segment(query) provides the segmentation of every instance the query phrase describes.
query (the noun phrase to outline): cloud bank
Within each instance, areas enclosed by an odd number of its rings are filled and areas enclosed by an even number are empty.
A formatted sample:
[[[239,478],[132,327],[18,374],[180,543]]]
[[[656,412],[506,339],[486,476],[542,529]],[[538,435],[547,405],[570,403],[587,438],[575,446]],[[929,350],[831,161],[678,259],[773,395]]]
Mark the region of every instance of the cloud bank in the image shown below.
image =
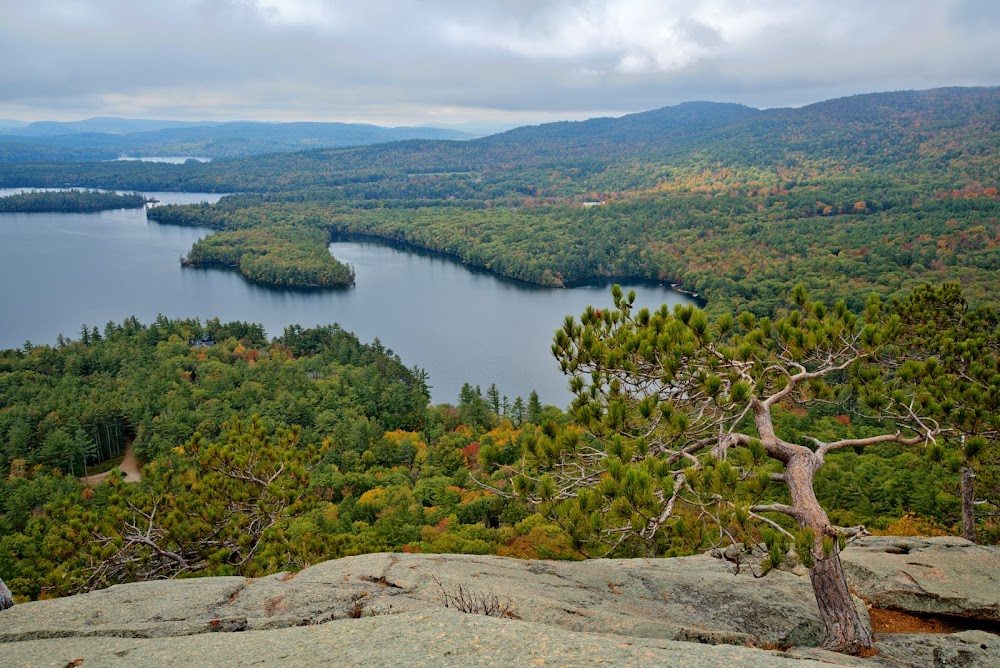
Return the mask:
[[[694,99],[739,102],[758,107],[794,106],[852,93],[956,85],[1000,85],[1000,65],[995,46],[1000,40],[1000,4],[990,0],[796,0],[365,0],[0,0],[0,118],[73,119],[96,115],[193,119],[338,120],[386,124],[517,123],[638,111]]]

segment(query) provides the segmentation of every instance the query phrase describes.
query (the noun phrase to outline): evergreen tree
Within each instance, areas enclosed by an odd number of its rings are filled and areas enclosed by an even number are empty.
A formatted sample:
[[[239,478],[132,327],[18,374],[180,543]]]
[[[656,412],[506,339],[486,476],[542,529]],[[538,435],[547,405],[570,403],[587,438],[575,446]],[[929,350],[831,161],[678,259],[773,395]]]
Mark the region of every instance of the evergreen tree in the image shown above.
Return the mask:
[[[814,495],[814,477],[832,451],[891,443],[911,446],[934,442],[942,428],[913,410],[916,391],[896,369],[904,330],[898,316],[887,314],[876,297],[869,299],[862,315],[854,315],[842,301],[832,309],[810,301],[801,285],[792,292],[796,308],[780,320],[758,319],[748,312],[711,319],[694,305],[633,312],[634,292],[625,297],[617,285],[613,288],[614,309],[586,309],[579,322],[568,316],[552,347],[575,395],[573,415],[588,437],[572,429],[545,428],[541,439],[529,445],[528,467],[512,481],[522,495],[560,517],[580,544],[609,553],[627,546],[655,555],[670,533],[690,531],[685,515],[722,529],[721,535],[757,544],[750,530],[754,522],[763,523],[769,550],[762,567],[778,565],[788,544],[793,543],[810,572],[826,634],[825,646],[839,651],[864,654],[872,650],[872,636],[858,615],[846,583],[839,555],[844,539],[865,533],[863,527],[836,527]],[[874,435],[825,442],[810,435],[801,437],[808,445],[786,441],[776,432],[772,413],[783,401],[801,405],[847,398],[884,428]],[[769,490],[775,483],[786,486],[790,503],[778,502]],[[796,528],[784,528],[788,518]]]
[[[500,415],[501,411],[501,401],[500,394],[494,382],[487,390],[487,400],[492,411],[495,415]]]
[[[527,413],[528,421],[535,424],[540,423],[542,416],[542,406],[538,395],[536,391],[532,390],[530,394],[527,409]]]
[[[526,415],[526,411],[523,399],[519,396],[517,396],[514,401],[511,410],[511,416],[515,425],[520,426],[523,422]]]

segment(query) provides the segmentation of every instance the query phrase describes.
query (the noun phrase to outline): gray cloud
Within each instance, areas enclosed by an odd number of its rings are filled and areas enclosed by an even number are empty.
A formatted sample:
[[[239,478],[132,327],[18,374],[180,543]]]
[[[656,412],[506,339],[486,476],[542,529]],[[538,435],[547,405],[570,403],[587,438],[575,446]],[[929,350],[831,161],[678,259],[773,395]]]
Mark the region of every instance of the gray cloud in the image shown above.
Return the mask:
[[[149,117],[298,120],[351,120],[394,124],[475,121],[526,122],[643,110],[691,99],[734,101],[761,107],[797,105],[851,93],[951,85],[994,85],[1000,83],[1000,63],[994,45],[1000,37],[1000,18],[993,0],[842,0],[834,4],[825,0],[589,0],[366,0],[31,0],[0,0],[0,118],[78,118],[97,114]]]

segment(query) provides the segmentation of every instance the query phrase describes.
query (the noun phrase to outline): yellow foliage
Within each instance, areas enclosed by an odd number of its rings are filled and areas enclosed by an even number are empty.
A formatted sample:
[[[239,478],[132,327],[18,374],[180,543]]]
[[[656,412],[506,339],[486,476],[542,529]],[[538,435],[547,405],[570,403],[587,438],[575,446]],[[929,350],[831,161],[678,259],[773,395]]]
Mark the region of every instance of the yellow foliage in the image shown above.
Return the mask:
[[[16,458],[11,461],[9,475],[9,479],[22,478],[27,477],[27,469],[26,460],[22,458]]]
[[[384,488],[376,487],[365,492],[359,497],[358,502],[359,505],[364,505],[376,508],[380,508],[384,506],[387,501],[386,494]]]

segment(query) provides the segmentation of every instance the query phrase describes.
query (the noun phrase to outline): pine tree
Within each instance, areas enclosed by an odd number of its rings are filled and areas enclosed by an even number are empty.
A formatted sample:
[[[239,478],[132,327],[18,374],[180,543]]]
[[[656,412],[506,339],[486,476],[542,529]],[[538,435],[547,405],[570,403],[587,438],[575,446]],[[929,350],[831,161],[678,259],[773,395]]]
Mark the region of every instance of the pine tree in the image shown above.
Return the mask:
[[[542,418],[542,406],[538,395],[536,391],[532,390],[529,396],[527,411],[528,421],[535,424],[540,423]]]
[[[538,441],[529,443],[525,469],[513,481],[516,491],[558,517],[581,546],[602,555],[625,549],[656,555],[670,535],[694,533],[700,542],[705,535],[689,525],[691,516],[729,537],[756,543],[761,533],[750,527],[763,524],[767,553],[760,565],[766,569],[782,560],[785,546],[794,544],[810,574],[826,633],[825,647],[863,655],[872,650],[872,636],[860,618],[848,591],[839,554],[845,539],[865,534],[864,527],[835,527],[817,500],[813,487],[813,477],[831,451],[890,443],[912,446],[933,442],[942,432],[938,424],[913,411],[915,388],[897,371],[904,329],[897,315],[887,313],[876,297],[869,298],[863,314],[855,315],[842,301],[832,309],[810,300],[801,285],[792,292],[796,308],[778,320],[758,319],[749,313],[712,319],[693,305],[633,312],[634,292],[625,297],[615,285],[613,310],[588,308],[578,322],[570,316],[556,336],[553,349],[576,397],[571,408],[579,429],[546,427]],[[826,442],[804,434],[804,444],[787,441],[776,432],[771,410],[783,403],[832,402],[845,399],[887,427],[881,434]],[[775,503],[769,489],[775,484],[786,485],[790,503]],[[791,518],[797,529],[787,530],[775,516]]]

